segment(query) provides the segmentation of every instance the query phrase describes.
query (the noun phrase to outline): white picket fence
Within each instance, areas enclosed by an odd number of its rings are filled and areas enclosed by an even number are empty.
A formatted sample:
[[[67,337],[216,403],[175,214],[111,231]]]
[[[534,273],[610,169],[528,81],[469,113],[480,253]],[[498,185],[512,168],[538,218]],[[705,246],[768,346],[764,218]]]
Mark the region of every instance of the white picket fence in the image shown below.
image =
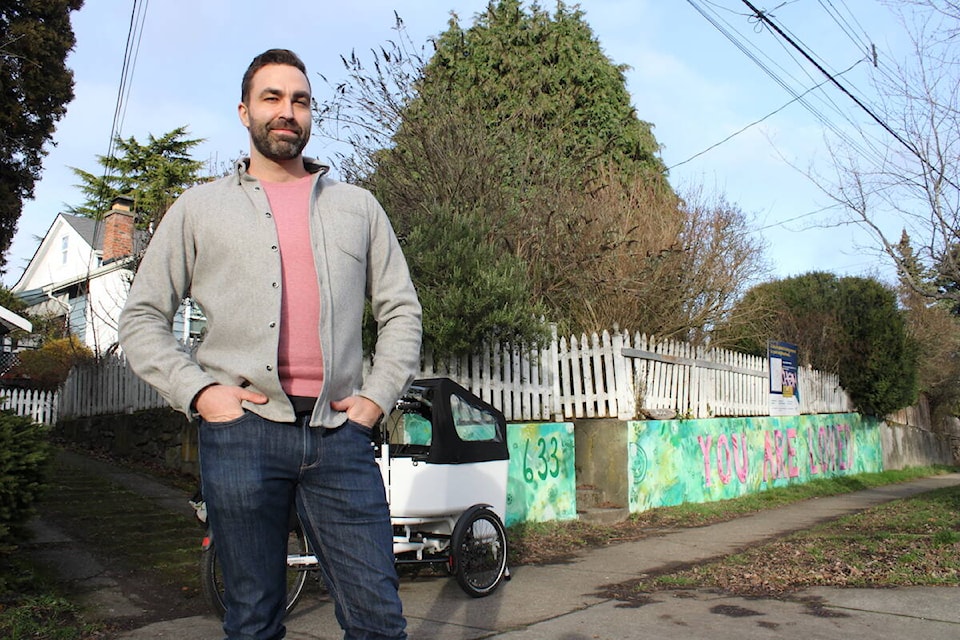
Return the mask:
[[[503,411],[509,421],[565,420],[579,418],[607,418],[630,419],[668,411],[684,418],[769,415],[767,359],[730,351],[697,349],[688,344],[618,331],[558,338],[536,351],[491,344],[473,356],[437,362],[427,354],[419,377],[448,376]],[[63,418],[130,412],[167,405],[151,387],[138,379],[119,358],[72,371],[61,394],[60,414]],[[802,413],[832,413],[853,411],[852,403],[834,375],[801,368],[799,384]]]
[[[630,360],[624,377],[633,381],[634,398],[623,398],[622,413],[636,412],[645,413],[660,410],[675,411],[679,416],[688,418],[755,416],[769,415],[769,363],[767,358],[748,355],[730,350],[695,348],[686,343],[674,341],[658,341],[638,333],[632,347],[624,344],[621,349],[616,335],[611,340],[614,350]],[[832,413],[854,411],[853,403],[840,385],[838,376],[802,366],[798,371],[800,407],[801,414]]]
[[[9,389],[0,389],[0,410],[10,410],[19,415],[31,418],[35,422],[48,425],[54,425],[58,420],[59,395],[57,391],[43,391],[31,389]]]
[[[70,373],[61,390],[60,403],[60,418],[71,418],[129,413],[141,410],[159,408],[169,406],[156,390],[133,373],[121,356],[102,358],[98,362],[73,368]]]

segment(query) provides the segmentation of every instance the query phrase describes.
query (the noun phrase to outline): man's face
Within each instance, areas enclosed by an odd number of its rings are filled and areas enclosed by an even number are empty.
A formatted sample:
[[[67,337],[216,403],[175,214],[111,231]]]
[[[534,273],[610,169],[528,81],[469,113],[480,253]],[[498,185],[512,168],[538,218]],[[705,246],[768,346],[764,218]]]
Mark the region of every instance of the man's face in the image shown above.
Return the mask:
[[[309,82],[302,72],[292,66],[272,64],[261,68],[253,76],[246,102],[241,102],[238,109],[241,122],[248,128],[253,146],[260,155],[277,163],[298,158],[310,138],[311,122],[311,96]]]

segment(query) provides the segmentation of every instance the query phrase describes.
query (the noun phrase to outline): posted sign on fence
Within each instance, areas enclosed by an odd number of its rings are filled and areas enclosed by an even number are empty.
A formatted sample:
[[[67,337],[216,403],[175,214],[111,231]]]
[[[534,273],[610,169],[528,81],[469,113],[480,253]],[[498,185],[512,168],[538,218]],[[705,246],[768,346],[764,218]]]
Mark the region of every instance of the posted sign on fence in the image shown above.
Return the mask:
[[[796,345],[783,342],[769,341],[768,346],[770,416],[795,416],[800,415],[800,395]]]

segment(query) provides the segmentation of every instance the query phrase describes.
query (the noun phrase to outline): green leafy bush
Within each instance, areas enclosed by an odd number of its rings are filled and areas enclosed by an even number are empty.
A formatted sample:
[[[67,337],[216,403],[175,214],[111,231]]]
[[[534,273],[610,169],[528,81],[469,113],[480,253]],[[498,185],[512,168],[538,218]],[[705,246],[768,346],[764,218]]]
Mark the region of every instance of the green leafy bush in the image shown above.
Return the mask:
[[[883,416],[911,404],[917,400],[919,363],[917,345],[906,325],[905,315],[898,307],[895,292],[875,279],[859,277],[841,277],[822,271],[761,284],[748,291],[736,309],[729,324],[716,330],[717,343],[758,355],[765,355],[768,340],[784,340],[797,345],[801,362],[820,370],[838,374],[841,386],[849,393],[859,411],[869,415]]]
[[[898,307],[895,293],[875,280],[857,277],[846,277],[839,280],[837,307],[838,315],[841,320],[843,350],[840,355],[838,370],[840,382],[862,412],[881,417],[916,402],[918,393],[918,354],[916,345],[908,333],[904,315]]]
[[[24,524],[33,511],[33,506],[43,487],[47,465],[50,459],[52,450],[48,438],[48,428],[9,411],[0,411],[0,558],[11,550],[18,527]]]

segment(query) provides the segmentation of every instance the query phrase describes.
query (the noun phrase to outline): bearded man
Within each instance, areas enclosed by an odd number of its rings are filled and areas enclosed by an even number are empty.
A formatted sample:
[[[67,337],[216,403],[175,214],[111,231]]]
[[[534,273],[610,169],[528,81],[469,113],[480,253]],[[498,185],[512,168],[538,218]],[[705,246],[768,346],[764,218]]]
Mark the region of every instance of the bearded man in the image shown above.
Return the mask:
[[[384,210],[368,191],[328,178],[328,167],[302,155],[311,130],[311,88],[303,62],[291,51],[273,48],[254,58],[243,76],[238,116],[250,135],[250,157],[239,160],[233,175],[189,189],[173,204],[157,228],[134,279],[120,322],[120,344],[135,373],[154,386],[174,406],[198,423],[202,487],[225,584],[224,630],[228,639],[275,639],[285,637],[286,554],[289,516],[294,508],[319,559],[345,639],[406,639],[392,548],[392,528],[381,475],[375,459],[372,430],[420,370],[421,309],[400,247]],[[189,295],[206,313],[206,335],[193,355],[177,342],[171,329],[181,301]],[[373,368],[364,376],[361,331],[366,299],[379,328]]]

